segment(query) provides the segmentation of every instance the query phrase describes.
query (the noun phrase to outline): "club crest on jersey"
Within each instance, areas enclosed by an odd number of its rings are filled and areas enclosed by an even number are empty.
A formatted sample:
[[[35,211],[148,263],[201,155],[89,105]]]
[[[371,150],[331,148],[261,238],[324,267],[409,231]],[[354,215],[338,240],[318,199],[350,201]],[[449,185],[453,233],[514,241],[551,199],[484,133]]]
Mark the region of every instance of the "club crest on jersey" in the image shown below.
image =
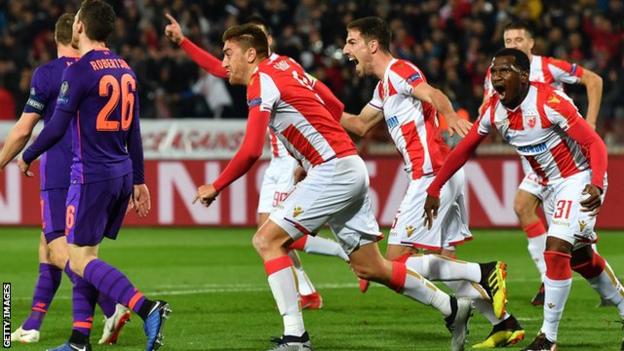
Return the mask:
[[[36,96],[36,91],[34,87],[31,87],[30,91],[30,95],[34,96],[35,94]]]
[[[258,97],[247,101],[248,107],[250,108],[261,105],[262,101],[262,98],[260,97]]]
[[[303,209],[299,206],[295,206],[297,207],[294,207],[293,212],[293,217],[297,217],[298,216],[302,213],[303,213]]]
[[[537,119],[537,115],[528,115],[526,116],[527,120],[527,123],[528,127],[532,129],[533,128],[536,126]]]

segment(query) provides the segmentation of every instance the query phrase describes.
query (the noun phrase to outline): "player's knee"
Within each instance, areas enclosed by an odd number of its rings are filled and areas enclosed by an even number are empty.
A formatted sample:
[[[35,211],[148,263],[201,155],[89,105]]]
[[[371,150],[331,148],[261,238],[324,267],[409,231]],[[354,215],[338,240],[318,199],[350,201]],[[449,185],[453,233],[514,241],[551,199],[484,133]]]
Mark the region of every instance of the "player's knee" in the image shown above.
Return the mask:
[[[532,210],[528,204],[523,197],[517,197],[514,201],[514,210],[516,214],[522,223],[526,222],[533,215]]]
[[[275,249],[276,243],[271,237],[267,235],[263,232],[257,232],[252,239],[252,244],[255,249],[258,253],[262,257],[267,253]]]

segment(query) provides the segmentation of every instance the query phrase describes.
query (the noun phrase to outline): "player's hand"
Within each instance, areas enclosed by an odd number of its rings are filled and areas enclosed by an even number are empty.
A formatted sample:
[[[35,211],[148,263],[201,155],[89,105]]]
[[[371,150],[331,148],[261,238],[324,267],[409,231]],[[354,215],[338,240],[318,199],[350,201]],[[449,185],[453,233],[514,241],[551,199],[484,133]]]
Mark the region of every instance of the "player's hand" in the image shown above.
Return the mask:
[[[133,206],[139,217],[143,217],[147,216],[151,208],[151,202],[149,190],[145,184],[134,185],[132,200]]]
[[[307,175],[307,174],[303,167],[299,166],[298,165],[294,172],[294,184],[296,184],[303,180]]]
[[[180,26],[176,19],[172,17],[169,13],[166,13],[165,16],[170,22],[165,28],[165,35],[173,42],[179,45],[183,39],[184,37]]]
[[[462,138],[466,136],[470,130],[472,126],[472,123],[466,120],[465,120],[458,118],[456,119],[448,122],[448,128],[450,137],[456,133],[462,137]]]
[[[18,166],[21,172],[28,177],[33,177],[34,175],[34,173],[33,172],[29,170],[30,166],[30,165],[25,162],[22,157],[19,157],[18,160]]]
[[[583,212],[591,212],[591,215],[594,216],[598,214],[601,204],[601,190],[596,186],[592,184],[587,184],[583,190],[582,194],[589,194],[589,197],[582,201],[580,203],[583,208],[580,210]]]
[[[431,229],[433,222],[437,217],[440,204],[440,201],[438,197],[432,196],[428,194],[424,206],[424,210],[423,217],[425,217],[424,221],[424,225],[429,229]]]
[[[209,207],[216,198],[218,194],[217,190],[215,188],[212,184],[206,184],[201,186],[197,189],[197,193],[195,199],[193,200],[193,204],[199,200],[204,206]]]

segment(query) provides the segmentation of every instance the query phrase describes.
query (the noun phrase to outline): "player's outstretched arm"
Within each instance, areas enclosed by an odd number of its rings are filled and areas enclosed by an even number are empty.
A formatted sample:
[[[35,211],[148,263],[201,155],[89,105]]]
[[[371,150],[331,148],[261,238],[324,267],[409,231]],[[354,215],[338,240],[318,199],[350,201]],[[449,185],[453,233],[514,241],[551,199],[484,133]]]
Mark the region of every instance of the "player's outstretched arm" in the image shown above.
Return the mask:
[[[30,112],[23,112],[19,119],[10,131],[0,152],[0,170],[4,169],[5,166],[19,154],[25,146],[30,138],[34,128],[41,117],[38,113]]]
[[[165,28],[165,35],[173,42],[179,45],[192,60],[209,73],[220,78],[227,78],[227,72],[223,66],[222,68],[222,61],[199,47],[183,35],[180,25],[170,14],[164,14],[170,22]]]
[[[367,104],[361,111],[358,116],[344,112],[343,113],[340,119],[341,124],[346,130],[359,136],[363,136],[373,127],[383,120],[383,112]]]
[[[590,70],[583,68],[583,74],[581,77],[580,83],[586,86],[588,105],[586,115],[586,120],[592,129],[595,129],[600,107],[602,97],[603,85],[603,80],[599,75]]]
[[[259,106],[255,106],[250,109],[245,135],[241,147],[230,161],[224,170],[212,184],[203,185],[199,187],[193,203],[198,200],[206,206],[210,205],[222,190],[246,173],[261,156],[265,139],[265,133],[268,127],[271,111],[261,111]]]
[[[443,115],[446,120],[449,130],[450,135],[456,133],[463,137],[465,137],[472,125],[469,121],[463,120],[457,116],[448,97],[438,89],[431,86],[425,82],[423,82],[412,88],[412,95],[422,101],[432,104],[437,111]]]

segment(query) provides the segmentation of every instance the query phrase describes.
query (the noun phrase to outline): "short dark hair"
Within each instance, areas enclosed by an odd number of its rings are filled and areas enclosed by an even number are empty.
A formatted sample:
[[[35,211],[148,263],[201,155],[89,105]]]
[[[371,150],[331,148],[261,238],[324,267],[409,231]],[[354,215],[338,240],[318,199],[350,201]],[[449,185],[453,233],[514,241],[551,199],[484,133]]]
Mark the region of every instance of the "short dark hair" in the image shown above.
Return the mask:
[[[232,26],[225,31],[222,38],[223,42],[230,40],[236,41],[245,49],[254,48],[260,57],[264,58],[269,56],[268,40],[266,34],[255,24],[247,23],[247,24]]]
[[[504,26],[504,32],[510,30],[523,30],[531,37],[535,36],[534,35],[533,31],[529,23],[523,20],[515,20],[508,23]]]
[[[86,34],[89,39],[102,42],[106,41],[107,39],[114,30],[116,17],[115,13],[111,5],[102,0],[85,0],[82,3],[78,13],[79,20],[84,23]]]
[[[54,39],[57,44],[69,45],[72,40],[72,27],[74,20],[74,13],[65,13],[59,17],[56,22],[55,26]]]
[[[268,22],[267,22],[265,18],[258,14],[253,14],[248,17],[247,17],[245,22],[244,23],[252,24],[260,26],[262,26],[265,30],[267,34],[271,34],[271,29]]]
[[[372,40],[373,39],[378,41],[382,49],[389,52],[390,43],[392,35],[388,24],[382,18],[371,16],[354,20],[347,25],[347,30],[355,30],[359,31],[366,41]]]
[[[504,48],[495,53],[494,57],[510,56],[515,58],[514,65],[521,70],[526,72],[530,72],[530,62],[528,57],[523,51],[513,48]]]

